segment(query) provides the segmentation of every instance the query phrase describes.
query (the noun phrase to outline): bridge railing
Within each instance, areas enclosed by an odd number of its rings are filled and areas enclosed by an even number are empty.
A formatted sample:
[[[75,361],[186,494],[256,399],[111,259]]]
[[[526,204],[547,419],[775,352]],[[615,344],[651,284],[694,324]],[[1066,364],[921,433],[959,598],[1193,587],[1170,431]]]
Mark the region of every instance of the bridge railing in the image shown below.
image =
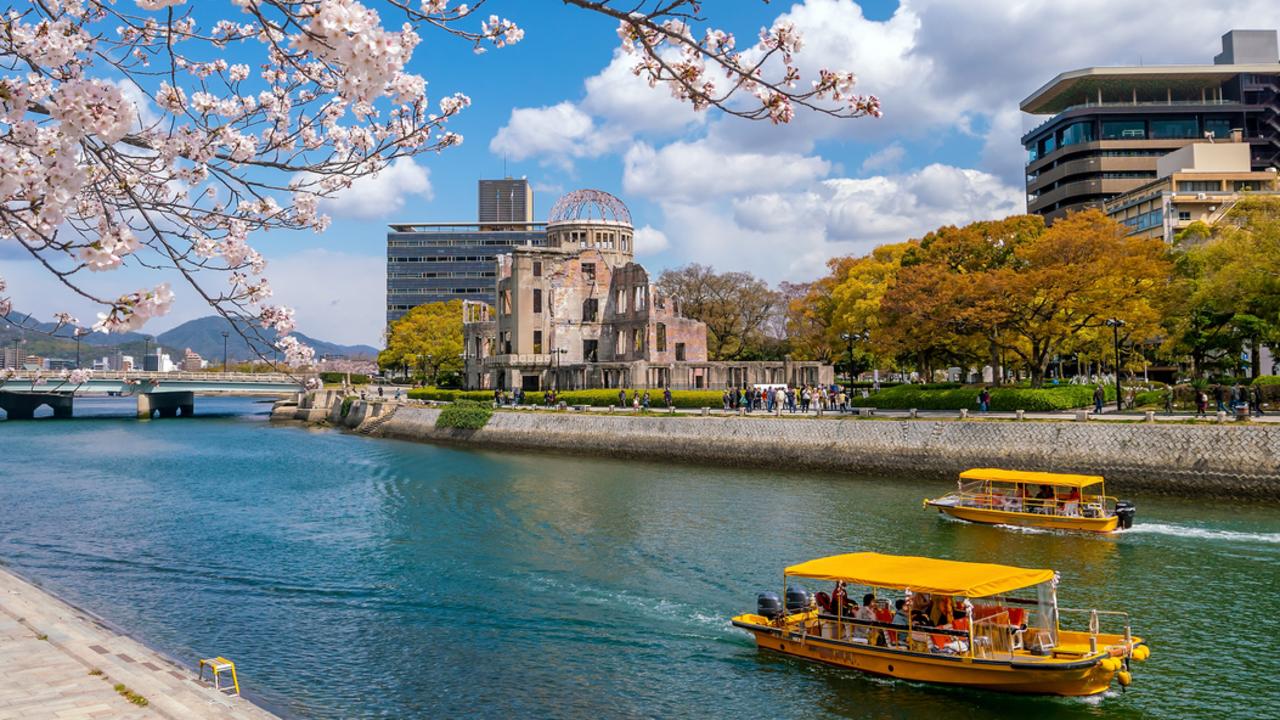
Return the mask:
[[[221,382],[255,384],[298,384],[306,379],[315,375],[315,373],[299,373],[293,376],[281,373],[201,372],[115,371],[95,371],[89,381],[190,381]],[[31,382],[36,378],[35,373],[28,371],[19,371],[9,382]],[[56,384],[64,381],[55,373],[44,372],[40,376],[45,384]]]

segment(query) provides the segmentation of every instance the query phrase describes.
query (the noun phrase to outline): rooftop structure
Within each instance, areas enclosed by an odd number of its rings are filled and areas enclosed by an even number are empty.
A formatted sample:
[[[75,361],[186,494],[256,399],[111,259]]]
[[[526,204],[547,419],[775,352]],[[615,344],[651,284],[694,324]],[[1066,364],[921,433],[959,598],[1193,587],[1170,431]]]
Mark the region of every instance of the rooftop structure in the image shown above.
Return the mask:
[[[1051,116],[1021,139],[1028,152],[1027,172],[1028,212],[1042,214],[1051,221],[1077,209],[1100,207],[1106,201],[1157,179],[1157,159],[1179,148],[1207,138],[1225,140],[1234,136],[1248,144],[1252,171],[1280,165],[1280,61],[1275,30],[1232,30],[1222,37],[1223,50],[1211,64],[1126,67],[1092,67],[1062,73],[1024,99],[1020,106],[1025,113]]]
[[[534,216],[534,202],[533,191],[527,179],[523,178],[515,179],[509,177],[495,180],[479,180],[478,185],[478,220],[482,223],[508,222],[513,223],[532,223]]]
[[[1172,243],[1179,233],[1194,222],[1216,223],[1243,197],[1280,194],[1276,171],[1252,171],[1249,145],[1240,142],[1216,143],[1199,142],[1188,145],[1157,160],[1156,179],[1105,202],[1104,210],[1109,216],[1129,227],[1129,234],[1160,238]]]

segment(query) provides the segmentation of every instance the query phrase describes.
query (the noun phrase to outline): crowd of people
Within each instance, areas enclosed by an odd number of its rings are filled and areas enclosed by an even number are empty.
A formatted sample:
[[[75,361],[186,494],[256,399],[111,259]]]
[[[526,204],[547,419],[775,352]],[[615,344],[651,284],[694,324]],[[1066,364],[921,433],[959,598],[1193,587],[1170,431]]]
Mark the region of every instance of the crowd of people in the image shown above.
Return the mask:
[[[790,414],[815,412],[821,416],[824,412],[847,413],[857,410],[852,404],[853,396],[839,385],[823,386],[802,386],[796,387],[780,386],[756,386],[725,390],[722,394],[722,406],[725,411],[742,409],[746,412],[760,412],[777,413],[786,412]],[[868,396],[864,389],[863,397]]]
[[[888,599],[878,599],[871,593],[864,594],[861,605],[848,597],[845,583],[839,580],[830,595],[821,591],[814,595],[814,602],[821,613],[847,619],[854,622],[851,632],[851,640],[883,647],[907,647],[912,639],[918,644],[926,644],[931,652],[962,653],[968,650],[969,617],[973,609],[969,601],[963,598],[957,601],[945,596],[935,597],[925,593],[912,593],[905,599],[896,599],[891,609]],[[943,633],[929,632],[938,630],[951,631]],[[870,623],[877,623],[884,627],[877,627]],[[900,631],[892,628],[901,627]]]

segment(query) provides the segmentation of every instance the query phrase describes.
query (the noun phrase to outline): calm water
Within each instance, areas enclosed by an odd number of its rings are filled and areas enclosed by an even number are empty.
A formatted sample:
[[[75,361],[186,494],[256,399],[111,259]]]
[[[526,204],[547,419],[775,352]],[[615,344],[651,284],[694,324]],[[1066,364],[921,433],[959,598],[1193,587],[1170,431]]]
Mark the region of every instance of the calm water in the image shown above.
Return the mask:
[[[298,717],[641,717],[902,718],[946,714],[951,717],[1259,717],[1280,707],[1280,662],[1272,649],[1280,608],[1280,509],[1137,497],[1140,527],[1117,538],[1015,532],[954,523],[920,510],[919,500],[937,485],[880,479],[751,471],[746,466],[715,469],[464,451],[267,424],[263,403],[200,398],[196,411],[209,417],[146,422],[102,416],[132,412],[131,401],[80,401],[76,411],[90,420],[0,423],[0,560],[181,660],[220,654],[237,660],[243,686],[282,714]],[[753,609],[756,591],[776,588],[783,565],[854,548],[1054,567],[1064,576],[1059,596],[1065,606],[1127,609],[1153,647],[1153,659],[1137,666],[1131,691],[1088,700],[1023,698],[881,680],[757,653],[749,637],[727,625],[728,616]]]

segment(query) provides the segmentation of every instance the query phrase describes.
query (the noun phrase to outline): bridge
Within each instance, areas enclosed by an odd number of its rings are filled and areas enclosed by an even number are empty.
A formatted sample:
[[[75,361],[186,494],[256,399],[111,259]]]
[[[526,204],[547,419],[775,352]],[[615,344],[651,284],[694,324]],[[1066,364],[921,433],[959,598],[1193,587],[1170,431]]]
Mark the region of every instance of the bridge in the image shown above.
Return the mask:
[[[21,370],[13,377],[0,382],[0,405],[9,419],[32,419],[39,406],[48,405],[56,418],[70,418],[72,414],[74,397],[88,395],[111,395],[137,397],[137,413],[139,418],[189,416],[194,412],[194,398],[196,394],[278,395],[298,392],[303,389],[303,378],[282,374],[195,372],[95,372],[85,383],[77,385],[57,376],[51,377]]]

